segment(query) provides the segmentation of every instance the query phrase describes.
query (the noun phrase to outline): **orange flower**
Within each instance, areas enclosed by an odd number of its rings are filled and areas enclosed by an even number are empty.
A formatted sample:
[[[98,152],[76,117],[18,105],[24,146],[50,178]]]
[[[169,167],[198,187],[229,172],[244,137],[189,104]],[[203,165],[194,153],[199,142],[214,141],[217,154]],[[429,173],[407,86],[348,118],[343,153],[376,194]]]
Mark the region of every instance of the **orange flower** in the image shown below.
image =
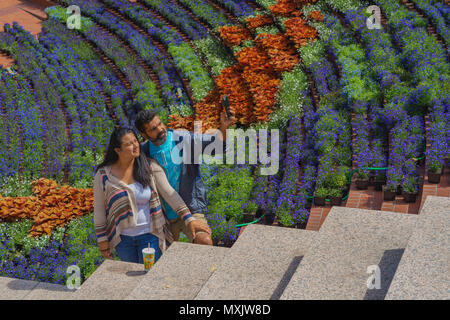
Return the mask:
[[[273,24],[273,21],[271,17],[264,15],[259,15],[255,17],[250,17],[245,19],[248,28],[253,29],[264,26]]]
[[[304,45],[310,40],[317,38],[318,34],[317,30],[310,26],[305,23],[307,22],[299,18],[290,18],[284,22],[286,29],[286,35],[294,42],[296,47],[299,48]]]
[[[224,41],[227,45],[234,46],[239,45],[245,40],[251,40],[251,36],[249,32],[246,29],[235,26],[224,26],[219,29],[220,36]]]
[[[256,40],[259,45],[264,48],[270,58],[270,63],[275,70],[280,73],[287,71],[291,71],[299,62],[299,58],[294,48],[290,46],[289,40],[285,36],[281,34],[259,34]]]
[[[28,197],[0,198],[0,218],[5,221],[13,221],[19,219],[30,218],[35,220],[29,236],[39,236],[45,233],[50,235],[53,229],[59,226],[63,226],[73,218],[77,216],[88,214],[93,210],[93,189],[80,189],[67,186],[62,186],[58,188],[56,181],[42,178],[32,182],[32,188],[34,195]]]
[[[324,15],[319,11],[312,11],[309,16],[314,20],[321,22],[323,22],[324,18]]]

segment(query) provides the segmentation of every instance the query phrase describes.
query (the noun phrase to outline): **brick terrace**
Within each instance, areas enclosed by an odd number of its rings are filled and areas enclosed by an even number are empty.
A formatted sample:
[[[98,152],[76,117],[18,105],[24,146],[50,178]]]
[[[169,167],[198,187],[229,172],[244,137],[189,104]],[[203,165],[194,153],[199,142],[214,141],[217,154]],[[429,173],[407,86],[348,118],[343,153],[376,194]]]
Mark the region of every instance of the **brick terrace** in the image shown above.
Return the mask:
[[[341,205],[346,207],[355,208],[386,211],[402,213],[418,214],[420,211],[427,196],[432,195],[430,196],[450,197],[450,167],[444,167],[444,171],[439,184],[434,184],[428,183],[426,175],[425,174],[425,179],[422,179],[423,188],[420,189],[418,196],[418,200],[414,203],[406,203],[401,195],[396,197],[395,201],[383,201],[383,191],[375,191],[373,186],[369,186],[367,190],[358,190],[355,186],[353,181],[348,199]],[[306,228],[308,230],[319,230],[326,217],[331,209],[330,206],[321,207],[319,206],[313,206],[310,212],[310,216]]]

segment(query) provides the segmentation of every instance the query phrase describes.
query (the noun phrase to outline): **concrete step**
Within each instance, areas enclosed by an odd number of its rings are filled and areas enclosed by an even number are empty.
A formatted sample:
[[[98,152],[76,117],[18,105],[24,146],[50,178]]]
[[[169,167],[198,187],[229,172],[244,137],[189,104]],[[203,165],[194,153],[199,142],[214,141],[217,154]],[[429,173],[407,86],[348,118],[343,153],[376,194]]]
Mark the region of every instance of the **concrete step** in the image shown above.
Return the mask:
[[[108,259],[103,262],[95,271],[81,286],[73,295],[73,299],[78,300],[121,300],[128,296],[131,292],[143,279],[146,274],[143,264],[133,263],[111,260]],[[160,262],[158,261],[155,266]]]
[[[339,207],[333,207],[300,265],[297,269],[281,298],[285,300],[320,299],[349,299],[353,300],[374,299],[384,299],[403,252],[416,222],[417,216],[390,212]],[[368,282],[374,274],[373,266],[379,266],[381,278],[381,289],[368,289]]]
[[[72,299],[74,291],[69,289],[65,286],[42,282],[18,279],[6,277],[0,277],[0,300],[59,300]]]
[[[231,249],[222,247],[200,245],[181,242],[174,242],[150,271],[140,281],[139,285],[127,295],[126,300],[166,300],[193,299],[204,284],[229,253]]]
[[[450,240],[449,236],[450,232],[450,198],[428,196],[418,217],[415,228],[411,236],[385,299],[393,300],[395,299],[408,300],[414,299],[427,300],[431,299],[450,300],[450,272]]]
[[[195,299],[200,300],[208,299],[231,300],[241,299],[258,300],[279,299],[290,278],[315,238],[316,232],[304,230],[252,224],[247,226],[245,230],[234,244],[225,259],[205,284],[197,295]]]

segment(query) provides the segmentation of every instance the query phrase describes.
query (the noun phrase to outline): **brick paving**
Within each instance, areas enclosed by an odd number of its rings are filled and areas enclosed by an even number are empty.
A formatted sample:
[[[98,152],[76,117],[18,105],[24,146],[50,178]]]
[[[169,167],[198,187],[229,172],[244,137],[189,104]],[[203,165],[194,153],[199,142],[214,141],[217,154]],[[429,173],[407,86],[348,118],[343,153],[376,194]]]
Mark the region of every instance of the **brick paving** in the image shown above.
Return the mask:
[[[445,166],[444,171],[439,184],[434,184],[430,183],[429,184],[427,180],[424,181],[421,205],[420,210],[424,202],[427,196],[432,195],[430,196],[450,197],[450,168]]]
[[[416,202],[412,203],[405,202],[402,195],[397,195],[395,201],[383,201],[383,191],[375,191],[373,186],[369,186],[367,190],[358,190],[353,181],[348,198],[342,205],[346,207],[403,213],[416,214],[420,213],[422,206],[425,200],[428,195],[444,197],[450,197],[450,167],[445,167],[439,184],[434,184],[428,183],[426,174],[424,177],[424,169],[422,165],[420,172],[421,179],[419,193]],[[332,207],[328,206],[322,207],[317,206],[313,206],[310,212],[310,216],[306,228],[308,230],[319,230]]]
[[[313,206],[311,209],[309,218],[307,223],[306,230],[311,230],[315,231],[319,230],[324,221],[331,209],[331,207],[329,206],[322,207],[318,206]]]
[[[382,205],[383,201],[383,196],[382,191],[376,191],[373,186],[369,186],[367,190],[358,190],[353,182],[350,191],[349,196],[346,202],[346,207],[355,208],[367,209],[374,210],[381,210]]]

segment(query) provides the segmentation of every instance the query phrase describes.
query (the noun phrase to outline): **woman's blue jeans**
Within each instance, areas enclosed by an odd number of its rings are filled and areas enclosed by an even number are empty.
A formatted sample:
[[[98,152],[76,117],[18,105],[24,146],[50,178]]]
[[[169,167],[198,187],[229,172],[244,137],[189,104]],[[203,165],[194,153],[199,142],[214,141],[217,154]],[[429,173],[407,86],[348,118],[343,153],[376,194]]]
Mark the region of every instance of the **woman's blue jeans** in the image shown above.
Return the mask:
[[[137,263],[143,264],[143,260],[142,249],[147,248],[150,243],[150,247],[155,249],[155,264],[162,254],[159,245],[159,239],[155,235],[148,233],[136,236],[132,236],[120,235],[122,241],[115,247],[116,253],[119,257],[121,261]]]

